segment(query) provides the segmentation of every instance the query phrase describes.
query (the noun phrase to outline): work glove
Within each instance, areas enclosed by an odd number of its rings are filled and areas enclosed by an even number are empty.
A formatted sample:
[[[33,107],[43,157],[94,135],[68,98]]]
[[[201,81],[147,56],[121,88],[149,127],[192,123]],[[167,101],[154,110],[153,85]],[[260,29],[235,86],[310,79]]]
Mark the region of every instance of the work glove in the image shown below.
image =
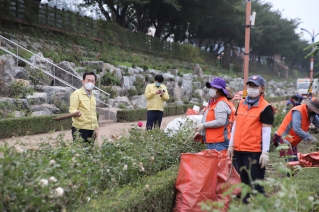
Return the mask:
[[[229,146],[228,149],[228,155],[231,159],[233,157],[234,153],[234,147],[233,146]]]
[[[195,131],[199,132],[200,131],[204,129],[205,127],[203,123],[200,123],[202,124],[199,124],[195,127]]]
[[[312,135],[310,135],[310,140],[308,141],[313,142],[317,142],[318,141],[317,138]]]
[[[262,153],[259,160],[259,164],[261,164],[261,168],[263,168],[267,166],[269,161],[269,157],[268,152],[262,152]]]

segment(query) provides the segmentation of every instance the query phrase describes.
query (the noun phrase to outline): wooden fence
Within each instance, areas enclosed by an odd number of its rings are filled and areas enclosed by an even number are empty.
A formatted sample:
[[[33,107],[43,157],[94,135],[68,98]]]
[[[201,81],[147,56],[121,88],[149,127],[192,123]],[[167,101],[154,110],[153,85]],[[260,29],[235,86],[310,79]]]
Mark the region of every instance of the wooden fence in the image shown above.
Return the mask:
[[[139,32],[135,33],[129,30],[123,28],[114,23],[101,20],[95,20],[91,18],[83,16],[75,12],[62,10],[52,7],[47,4],[38,4],[37,1],[27,0],[0,0],[0,19],[4,19],[37,27],[48,29],[54,31],[88,37],[101,42],[106,42],[110,44],[134,50],[135,51],[154,55],[169,58],[179,59],[191,62],[195,59],[193,54],[199,55],[206,60],[213,60],[214,54],[202,51],[197,48],[192,49],[188,46],[164,41],[154,37]]]

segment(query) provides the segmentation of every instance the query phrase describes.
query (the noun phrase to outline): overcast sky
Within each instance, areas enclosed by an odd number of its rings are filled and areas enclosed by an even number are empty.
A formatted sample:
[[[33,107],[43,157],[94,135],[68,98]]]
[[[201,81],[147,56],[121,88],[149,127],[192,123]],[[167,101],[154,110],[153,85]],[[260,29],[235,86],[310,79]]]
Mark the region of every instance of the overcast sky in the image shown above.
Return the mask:
[[[314,29],[315,35],[319,32],[319,0],[264,0],[264,2],[268,2],[272,4],[274,9],[277,10],[281,11],[282,17],[289,19],[301,18],[299,27],[296,31],[297,34],[301,31],[300,28],[303,28],[311,32],[311,34]],[[304,32],[304,35],[302,39],[307,40],[310,44],[311,40],[311,36],[308,33]],[[319,35],[315,38],[315,42],[319,40]],[[256,16],[256,21],[258,18],[258,13]]]

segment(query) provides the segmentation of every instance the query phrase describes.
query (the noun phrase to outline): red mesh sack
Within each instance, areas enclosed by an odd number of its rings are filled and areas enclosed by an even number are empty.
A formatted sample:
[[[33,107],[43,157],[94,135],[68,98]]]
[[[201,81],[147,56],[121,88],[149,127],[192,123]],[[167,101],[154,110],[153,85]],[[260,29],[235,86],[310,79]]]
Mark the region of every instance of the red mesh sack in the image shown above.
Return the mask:
[[[227,151],[223,151],[219,152],[215,150],[205,150],[196,154],[186,153],[181,155],[181,160],[178,174],[175,186],[177,190],[174,212],[200,212],[201,210],[198,203],[203,202],[208,200],[222,202],[225,204],[221,211],[227,211],[231,198],[230,196],[223,196],[222,194],[233,185],[240,183],[240,177],[233,166],[231,164],[231,160],[226,156]],[[238,194],[241,190],[235,189],[232,194]]]

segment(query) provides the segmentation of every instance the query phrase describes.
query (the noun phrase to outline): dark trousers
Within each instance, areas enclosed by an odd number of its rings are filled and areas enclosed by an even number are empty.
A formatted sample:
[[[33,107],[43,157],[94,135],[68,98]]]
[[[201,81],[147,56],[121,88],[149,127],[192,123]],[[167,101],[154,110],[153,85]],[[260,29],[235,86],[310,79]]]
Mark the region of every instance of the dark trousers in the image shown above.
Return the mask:
[[[75,141],[76,137],[75,133],[78,131],[79,132],[81,137],[83,138],[85,142],[89,142],[89,140],[88,139],[93,137],[93,132],[94,132],[93,130],[77,129],[74,127],[72,127],[72,131],[73,141]]]
[[[241,178],[241,182],[252,187],[252,181],[259,180],[263,180],[265,176],[265,168],[261,169],[261,164],[259,164],[259,160],[261,153],[261,152],[257,153],[247,152],[236,152],[236,160],[239,171],[240,176]],[[264,187],[257,184],[258,185],[254,185],[254,187],[258,192],[263,194],[265,193],[264,188]],[[250,196],[250,194],[247,194],[243,199],[243,203],[248,203],[248,199]]]
[[[148,110],[147,113],[147,118],[146,129],[149,130],[150,130],[157,125],[160,128],[163,116],[163,111],[155,110]]]

